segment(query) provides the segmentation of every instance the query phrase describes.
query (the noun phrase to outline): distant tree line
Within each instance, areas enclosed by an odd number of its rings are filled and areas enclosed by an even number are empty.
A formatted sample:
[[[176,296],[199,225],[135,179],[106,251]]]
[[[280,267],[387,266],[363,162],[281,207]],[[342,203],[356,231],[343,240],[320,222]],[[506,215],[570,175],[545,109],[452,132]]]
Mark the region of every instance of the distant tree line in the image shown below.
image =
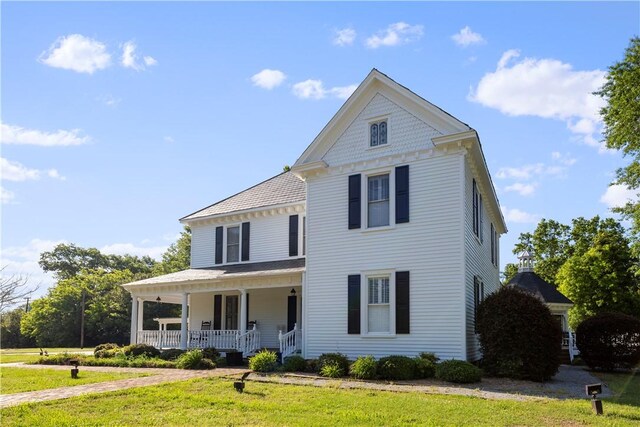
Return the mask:
[[[52,250],[41,254],[39,264],[43,270],[54,274],[57,283],[48,290],[46,295],[33,301],[27,313],[25,305],[3,313],[0,325],[0,344],[2,348],[30,347],[72,347],[80,345],[81,320],[84,314],[84,344],[90,346],[106,342],[128,343],[130,335],[131,295],[122,288],[122,284],[155,276],[188,269],[190,262],[191,232],[186,226],[178,240],[169,247],[159,262],[147,256],[117,255],[104,254],[95,248],[84,248],[71,244],[60,244]],[[144,317],[144,326],[148,329],[158,328],[152,319],[158,317],[175,317],[180,315],[180,306],[157,302],[145,304]],[[84,313],[81,308],[84,297]]]

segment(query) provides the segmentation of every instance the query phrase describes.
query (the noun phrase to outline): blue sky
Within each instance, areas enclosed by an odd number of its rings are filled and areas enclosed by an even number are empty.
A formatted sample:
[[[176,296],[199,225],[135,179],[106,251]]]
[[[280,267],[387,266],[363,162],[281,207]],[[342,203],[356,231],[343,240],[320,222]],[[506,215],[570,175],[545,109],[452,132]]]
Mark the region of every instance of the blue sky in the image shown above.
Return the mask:
[[[2,262],[8,272],[31,274],[33,283],[42,282],[44,288],[52,281],[37,270],[38,253],[62,241],[100,248],[106,252],[160,255],[182,229],[176,219],[280,172],[284,164],[292,164],[337,110],[348,93],[374,67],[478,130],[510,232],[501,241],[501,264],[514,261],[511,250],[520,232],[530,231],[541,217],[567,222],[577,216],[609,215],[609,207],[630,197],[624,188],[607,189],[616,168],[625,163],[620,155],[602,150],[597,99],[588,94],[600,84],[608,66],[621,58],[630,38],[640,33],[640,3],[310,3],[38,3],[2,3],[1,155],[2,159]]]

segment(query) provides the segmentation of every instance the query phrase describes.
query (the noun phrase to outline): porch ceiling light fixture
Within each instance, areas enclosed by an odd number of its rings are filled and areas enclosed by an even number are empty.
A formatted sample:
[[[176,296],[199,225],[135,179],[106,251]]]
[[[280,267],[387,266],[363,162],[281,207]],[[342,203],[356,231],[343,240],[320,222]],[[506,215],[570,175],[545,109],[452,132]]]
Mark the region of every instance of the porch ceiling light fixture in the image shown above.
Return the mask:
[[[295,296],[296,294],[296,292],[294,288],[292,288],[290,292],[292,296]]]
[[[159,295],[156,299],[156,301],[159,305],[161,302],[161,298]]]

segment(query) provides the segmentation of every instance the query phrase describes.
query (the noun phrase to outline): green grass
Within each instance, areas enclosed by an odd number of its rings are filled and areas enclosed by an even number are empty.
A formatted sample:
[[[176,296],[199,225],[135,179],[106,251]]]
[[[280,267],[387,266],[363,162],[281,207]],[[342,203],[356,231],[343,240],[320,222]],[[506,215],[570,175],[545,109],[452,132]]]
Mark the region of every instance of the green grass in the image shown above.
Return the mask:
[[[613,397],[605,400],[609,401],[638,407],[640,412],[640,371],[636,370],[635,372],[621,373],[613,373],[591,372],[602,380],[611,390],[616,395]]]
[[[78,379],[71,379],[69,370],[39,369],[17,368],[5,367],[0,369],[0,394],[7,394],[39,390],[62,387],[109,381],[134,377],[147,376],[144,374],[119,373],[86,371],[80,370]]]
[[[36,361],[40,359],[40,355],[22,354],[0,354],[0,363],[5,363],[24,362],[31,363]]]
[[[77,352],[93,352],[94,347],[76,348],[51,348],[43,347],[43,350],[45,350],[50,354],[55,353],[59,353],[70,352],[68,353]],[[0,349],[0,355],[11,354],[15,354],[32,353],[39,354],[41,348],[20,348],[16,349]]]
[[[640,413],[637,407],[607,402],[604,416],[592,416],[589,399],[563,401],[551,400],[524,402],[490,400],[468,397],[362,390],[349,390],[248,382],[244,394],[235,393],[231,381],[218,379],[197,379],[187,381],[101,394],[88,395],[57,401],[29,404],[3,409],[0,413],[3,426],[28,425],[153,425],[172,426],[195,425],[296,425],[315,426],[338,425],[404,425],[411,424],[434,425],[488,425],[492,426],[509,425],[543,426],[574,425],[639,425]]]

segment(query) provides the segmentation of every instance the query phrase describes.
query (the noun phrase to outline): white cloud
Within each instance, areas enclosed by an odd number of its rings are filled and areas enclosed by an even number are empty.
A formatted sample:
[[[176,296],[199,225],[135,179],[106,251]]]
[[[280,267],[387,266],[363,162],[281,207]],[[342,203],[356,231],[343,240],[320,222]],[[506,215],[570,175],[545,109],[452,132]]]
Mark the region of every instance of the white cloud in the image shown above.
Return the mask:
[[[121,65],[126,68],[130,68],[139,71],[145,70],[145,66],[152,66],[157,65],[157,60],[150,56],[143,56],[141,62],[139,56],[136,52],[138,46],[132,41],[126,41],[122,46]]]
[[[0,123],[0,142],[4,144],[32,145],[43,146],[68,146],[85,144],[92,139],[88,136],[83,136],[81,129],[63,130],[58,130],[54,132],[45,132],[31,129],[27,129],[17,126]]]
[[[567,153],[563,155],[559,152],[556,151],[552,152],[552,160],[566,166],[571,166],[577,162],[577,159],[572,157]]]
[[[512,116],[533,116],[564,121],[569,129],[586,144],[598,147],[603,151],[602,145],[595,136],[601,128],[600,108],[604,105],[604,101],[592,93],[602,86],[606,74],[603,70],[577,71],[570,64],[554,59],[543,59],[527,58],[514,62],[520,55],[519,50],[509,50],[504,53],[498,62],[496,70],[485,74],[469,95],[469,100],[500,111],[504,114]]]
[[[168,247],[168,245],[145,247],[137,246],[131,243],[113,243],[115,244],[106,245],[99,249],[102,252],[106,254],[125,255],[127,254],[137,256],[149,256],[155,259],[159,260]]]
[[[335,35],[333,40],[333,44],[339,46],[345,46],[352,45],[356,37],[356,31],[352,28],[345,28],[343,29],[335,30]]]
[[[4,187],[0,186],[0,203],[3,204],[12,204],[15,198],[15,193],[4,188]]]
[[[615,184],[608,187],[604,194],[600,198],[600,202],[606,204],[610,208],[620,207],[624,206],[627,202],[632,201],[638,201],[638,195],[637,191],[630,189],[624,185],[619,184]]]
[[[522,223],[536,223],[540,220],[540,215],[528,213],[516,208],[510,209],[505,206],[502,206],[501,209],[504,217],[507,222]]]
[[[457,33],[452,36],[451,37],[458,46],[466,47],[472,45],[485,44],[486,40],[482,36],[481,34],[473,32],[469,26],[466,26]]]
[[[4,247],[1,254],[0,265],[6,267],[2,274],[10,275],[14,274],[29,277],[28,283],[31,287],[40,285],[39,295],[43,293],[47,287],[51,286],[54,282],[52,274],[43,272],[38,263],[41,252],[50,251],[59,244],[68,242],[61,240],[56,241],[40,239],[32,239],[29,243],[24,246]]]
[[[43,174],[55,179],[65,180],[66,178],[60,175],[58,171],[55,169],[44,170],[32,169],[26,167],[20,163],[15,161],[11,161],[0,157],[0,176],[2,180],[12,181],[16,181],[39,180]]]
[[[158,61],[154,58],[150,56],[144,56],[143,59],[146,66],[153,66],[158,64]]]
[[[105,44],[98,41],[79,34],[71,34],[71,35],[60,37],[51,45],[48,51],[43,51],[39,58],[40,62],[52,67],[72,70],[81,73],[86,73],[93,74],[95,71],[107,68],[111,62],[111,55],[107,52]]]
[[[167,143],[174,143],[175,141],[173,137],[169,136],[166,136],[162,139]]]
[[[365,43],[368,48],[375,49],[384,46],[396,46],[405,44],[419,40],[424,35],[423,25],[411,25],[404,22],[398,22],[389,25],[385,30],[382,30],[366,39]]]
[[[358,88],[355,84],[342,87],[334,87],[326,89],[322,81],[313,79],[308,79],[308,80],[294,84],[292,88],[293,94],[299,98],[304,99],[322,99],[328,96],[332,96],[341,99],[346,99]]]
[[[251,82],[252,80],[254,86],[257,86],[265,89],[270,90],[282,84],[286,78],[286,76],[281,70],[264,69],[251,77]]]
[[[525,184],[517,182],[504,188],[506,192],[516,192],[522,196],[527,196],[531,195],[535,192],[536,188],[536,184]]]
[[[106,94],[108,95],[101,96],[97,98],[97,100],[105,104],[106,106],[114,108],[118,106],[122,99],[118,98],[117,98],[110,94]]]
[[[523,180],[530,179],[537,176],[561,176],[566,173],[567,169],[576,163],[577,159],[573,158],[570,154],[562,154],[554,150],[551,154],[552,161],[551,164],[539,163],[523,165],[518,167],[501,167],[496,174],[496,177],[500,179],[514,179]]]

